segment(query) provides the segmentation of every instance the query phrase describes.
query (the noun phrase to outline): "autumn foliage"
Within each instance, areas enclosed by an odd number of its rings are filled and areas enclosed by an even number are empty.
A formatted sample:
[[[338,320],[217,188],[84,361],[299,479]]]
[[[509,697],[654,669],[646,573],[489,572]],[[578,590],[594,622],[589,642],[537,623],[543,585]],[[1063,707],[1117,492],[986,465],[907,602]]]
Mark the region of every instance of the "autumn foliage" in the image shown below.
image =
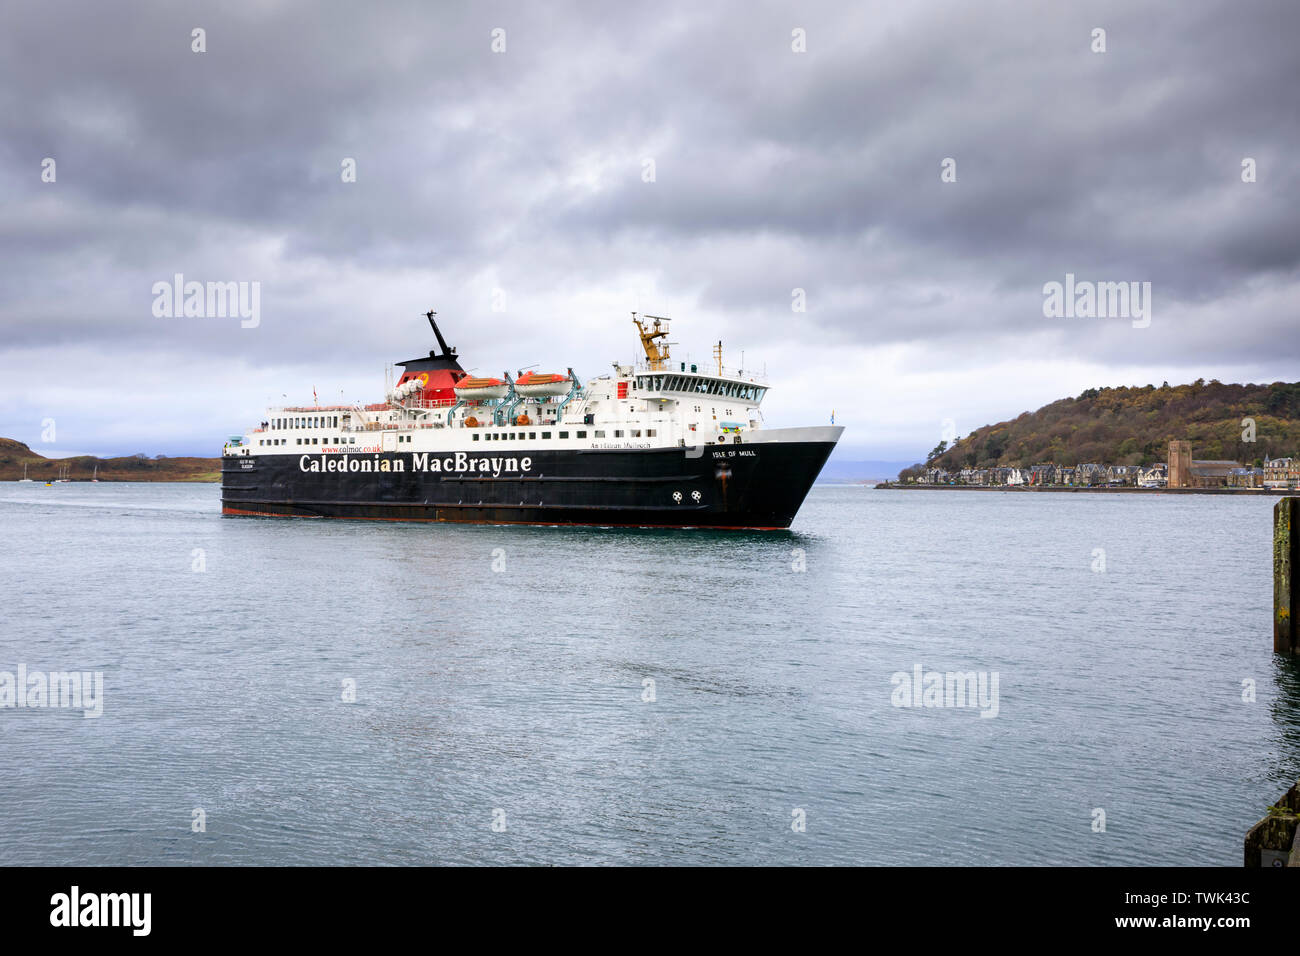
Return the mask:
[[[1072,466],[1082,463],[1113,465],[1148,465],[1165,459],[1170,440],[1190,440],[1195,459],[1235,460],[1250,466],[1270,458],[1300,455],[1300,383],[1261,385],[1226,384],[1202,379],[1187,385],[1088,389],[1076,398],[1065,398],[1011,420],[980,428],[927,460],[929,465],[950,470],[974,467],[1021,467],[1043,462]],[[920,465],[904,470],[901,479],[920,471]],[[1248,418],[1254,421],[1254,441],[1248,441],[1250,434]]]

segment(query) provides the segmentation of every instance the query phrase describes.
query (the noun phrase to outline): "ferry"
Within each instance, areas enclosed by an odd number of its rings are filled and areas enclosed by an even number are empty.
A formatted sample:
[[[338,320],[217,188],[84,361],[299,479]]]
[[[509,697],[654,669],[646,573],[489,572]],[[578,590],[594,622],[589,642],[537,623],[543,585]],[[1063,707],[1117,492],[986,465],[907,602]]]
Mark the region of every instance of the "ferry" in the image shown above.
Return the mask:
[[[430,311],[425,314],[438,346],[426,355],[396,363],[402,369],[381,403],[271,407],[259,425],[223,445],[222,508],[224,515],[514,524],[775,530],[788,528],[842,433],[844,426],[766,428],[760,408],[769,388],[763,375],[723,366],[720,342],[709,365],[672,360],[668,317],[631,314],[645,358],[583,382],[572,368],[475,377],[465,372]]]

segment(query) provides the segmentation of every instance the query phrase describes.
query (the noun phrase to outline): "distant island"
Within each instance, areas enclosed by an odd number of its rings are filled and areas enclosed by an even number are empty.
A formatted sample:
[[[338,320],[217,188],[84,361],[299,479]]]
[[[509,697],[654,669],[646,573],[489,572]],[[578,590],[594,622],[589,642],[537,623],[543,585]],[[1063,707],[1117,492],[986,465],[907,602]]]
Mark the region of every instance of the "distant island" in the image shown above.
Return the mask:
[[[1296,489],[1300,468],[1300,383],[1237,385],[1199,379],[1191,384],[1087,389],[1079,397],[1062,399],[1009,421],[983,426],[964,438],[940,442],[925,460],[902,470],[895,485],[947,486],[1096,487],[1268,490]]]
[[[142,454],[132,456],[102,459],[92,456],[79,456],[67,458],[47,458],[34,451],[25,443],[0,437],[0,481],[20,481],[24,476],[38,482],[51,482],[65,476],[71,481],[88,481],[96,477],[102,481],[162,481],[215,482],[220,480],[221,462],[220,458],[172,457],[159,456],[150,458]]]

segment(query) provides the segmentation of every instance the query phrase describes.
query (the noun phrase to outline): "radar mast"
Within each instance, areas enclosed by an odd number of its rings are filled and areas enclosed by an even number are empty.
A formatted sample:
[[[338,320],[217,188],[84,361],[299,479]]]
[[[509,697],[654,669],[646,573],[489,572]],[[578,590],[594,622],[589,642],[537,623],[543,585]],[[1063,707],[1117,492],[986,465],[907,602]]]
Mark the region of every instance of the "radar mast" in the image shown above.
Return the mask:
[[[669,334],[668,328],[669,318],[646,315],[639,317],[634,311],[631,316],[637,326],[649,369],[653,371],[662,371],[666,369],[669,358],[670,342],[658,342]],[[646,320],[653,320],[653,325],[647,325]]]

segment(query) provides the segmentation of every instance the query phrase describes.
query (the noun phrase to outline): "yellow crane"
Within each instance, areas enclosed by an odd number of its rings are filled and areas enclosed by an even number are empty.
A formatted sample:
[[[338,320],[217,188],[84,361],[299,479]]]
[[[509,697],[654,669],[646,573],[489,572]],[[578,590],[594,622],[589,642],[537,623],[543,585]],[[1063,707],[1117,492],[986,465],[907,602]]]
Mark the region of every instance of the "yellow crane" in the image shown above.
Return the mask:
[[[657,341],[669,335],[668,328],[669,318],[646,315],[641,318],[633,311],[632,318],[637,327],[650,370],[661,371],[666,370],[669,357],[669,349],[670,343]],[[653,325],[649,325],[643,320],[653,320]]]

